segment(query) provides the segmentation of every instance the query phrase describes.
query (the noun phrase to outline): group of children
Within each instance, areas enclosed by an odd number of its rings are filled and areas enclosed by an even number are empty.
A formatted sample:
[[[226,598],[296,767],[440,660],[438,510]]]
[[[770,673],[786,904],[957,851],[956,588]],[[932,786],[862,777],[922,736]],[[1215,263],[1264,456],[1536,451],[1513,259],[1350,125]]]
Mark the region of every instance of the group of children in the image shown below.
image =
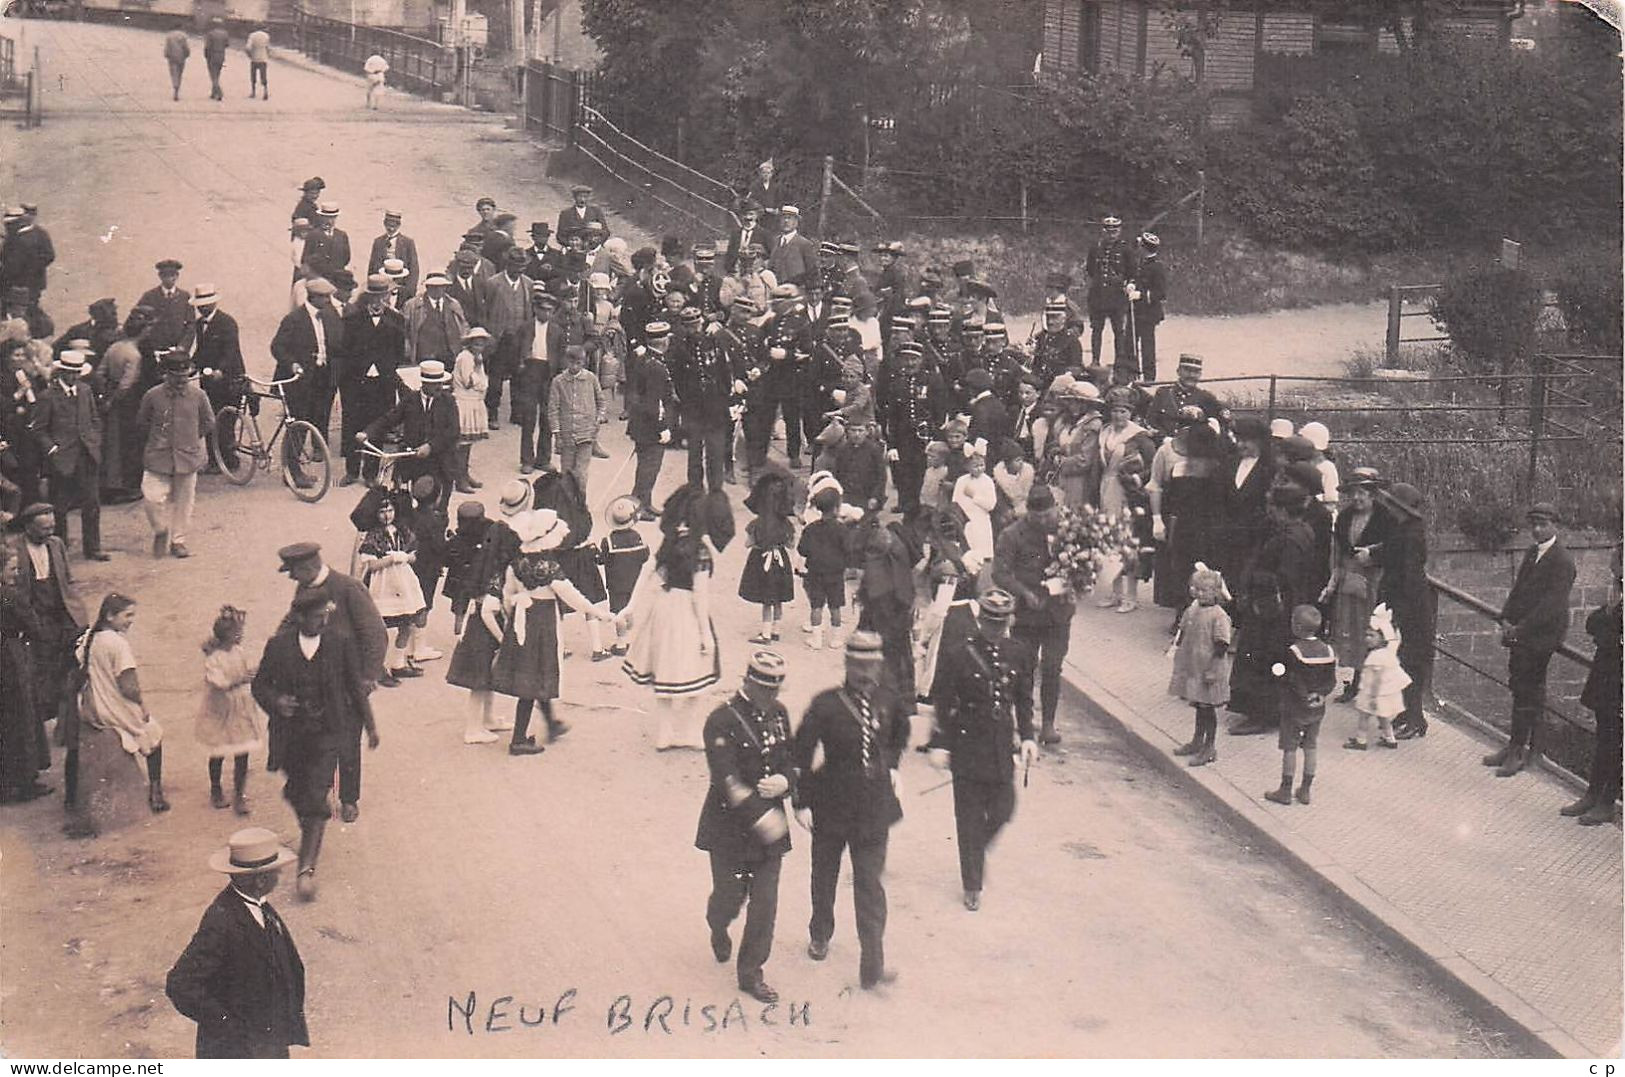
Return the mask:
[[[1321,636],[1322,615],[1313,605],[1299,605],[1290,612],[1291,641],[1282,660],[1271,665],[1281,700],[1278,744],[1282,752],[1281,785],[1263,795],[1276,804],[1311,803],[1311,789],[1316,771],[1318,738],[1328,699],[1338,686],[1336,653]],[[1233,625],[1222,604],[1230,599],[1222,574],[1198,563],[1189,584],[1191,602],[1181,614],[1176,627],[1169,692],[1191,703],[1195,711],[1195,730],[1191,741],[1174,749],[1174,755],[1189,756],[1188,766],[1200,766],[1215,762],[1216,709],[1228,702]],[[1366,632],[1367,656],[1359,672],[1354,705],[1358,713],[1357,732],[1342,745],[1347,749],[1366,751],[1372,718],[1376,720],[1380,747],[1394,749],[1399,746],[1390,723],[1404,710],[1403,691],[1410,679],[1398,662],[1399,635],[1387,606],[1379,606],[1372,612]],[[1301,782],[1294,788],[1299,752],[1303,758]]]

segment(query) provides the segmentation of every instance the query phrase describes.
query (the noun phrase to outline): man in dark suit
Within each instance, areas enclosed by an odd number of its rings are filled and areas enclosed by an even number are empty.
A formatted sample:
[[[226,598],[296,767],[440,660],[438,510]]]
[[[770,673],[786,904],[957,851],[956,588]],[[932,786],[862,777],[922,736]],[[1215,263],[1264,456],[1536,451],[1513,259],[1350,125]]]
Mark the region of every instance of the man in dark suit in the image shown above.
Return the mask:
[[[221,408],[238,403],[244,389],[245,367],[240,347],[239,327],[234,317],[218,310],[219,295],[214,286],[200,283],[191,301],[196,313],[191,363],[201,379],[199,383],[218,418]],[[236,468],[235,431],[217,428],[209,434],[211,442],[219,440],[227,467]],[[212,455],[207,470],[212,471],[215,467]]]
[[[315,278],[307,285],[307,302],[284,316],[270,344],[270,350],[276,362],[273,378],[280,380],[299,374],[299,380],[286,390],[289,412],[294,417],[312,423],[324,438],[328,437],[332,403],[337,385],[335,367],[342,353],[344,323],[331,301],[334,286],[325,279]],[[296,469],[293,481],[304,484],[314,481]]]
[[[399,383],[395,370],[404,362],[406,346],[405,320],[403,315],[389,306],[390,279],[380,273],[369,276],[362,305],[345,317],[342,355],[337,374],[342,407],[341,443],[346,473],[340,485],[353,485],[364,472],[369,480],[377,474],[378,461],[362,453],[355,437],[395,405]]]
[[[492,221],[492,228],[487,232],[481,245],[481,257],[495,265],[503,265],[507,251],[514,248],[516,244],[513,232],[517,218],[513,212],[504,211],[497,214]]]
[[[1010,433],[1010,417],[1006,406],[993,392],[994,385],[993,376],[985,369],[974,367],[965,374],[964,381],[969,400],[967,409],[970,417],[967,438],[970,443],[985,442],[989,474],[996,459],[1000,444]]]
[[[800,210],[792,205],[785,205],[780,210],[780,234],[770,242],[769,266],[779,285],[790,284],[802,286],[817,276],[819,270],[816,244],[799,233]]]
[[[286,779],[284,794],[298,817],[301,833],[296,891],[301,900],[314,900],[316,893],[315,873],[327,823],[332,814],[327,800],[336,772],[351,743],[356,743],[356,779],[359,783],[359,737],[364,728],[371,749],[379,743],[368,694],[368,681],[354,637],[329,623],[331,602],[319,588],[301,589],[293,598],[292,625],[284,625],[266,645],[251,690],[255,700],[269,716],[268,768],[282,771]],[[354,821],[354,801],[346,801],[345,821]]]
[[[47,269],[55,260],[55,251],[48,233],[33,222],[31,214],[21,207],[12,207],[4,212],[4,242],[0,244],[0,291],[16,286],[27,288],[33,305],[37,305],[47,283]]]
[[[19,516],[23,533],[12,540],[19,571],[17,593],[39,621],[39,634],[30,638],[30,653],[34,667],[35,689],[34,699],[42,722],[56,717],[63,685],[75,660],[73,644],[88,624],[86,608],[73,579],[64,542],[55,535],[56,521],[54,510],[49,504],[37,503],[26,506]]]
[[[810,958],[824,960],[834,929],[834,910],[843,850],[850,852],[857,929],[860,945],[860,985],[869,990],[894,978],[885,966],[883,942],[887,911],[883,877],[890,828],[901,818],[898,769],[909,735],[909,719],[898,705],[893,689],[882,684],[883,656],[881,636],[873,632],[857,631],[846,641],[844,685],[815,696],[795,734],[794,753],[797,776],[795,803],[797,820],[812,833]],[[824,752],[822,766],[814,770],[814,757],[820,745]]]
[[[1075,613],[1075,600],[1068,594],[1051,594],[1044,578],[1050,559],[1050,543],[1059,526],[1059,512],[1052,488],[1036,484],[1027,495],[1027,514],[1003,530],[996,541],[993,574],[994,583],[1017,597],[1013,635],[1030,648],[1038,665],[1040,701],[1042,710],[1041,736],[1047,745],[1060,742],[1055,726],[1062,666],[1070,644],[1070,625]]]
[[[401,450],[414,450],[414,458],[400,460],[396,466],[396,478],[406,483],[422,475],[431,475],[438,485],[438,505],[444,509],[458,473],[456,467],[459,427],[457,406],[450,393],[451,375],[438,360],[426,360],[417,366],[421,389],[401,391],[395,404],[366,427],[356,439],[364,445],[378,440],[397,426],[401,432]]]
[[[518,363],[514,384],[514,396],[520,424],[519,464],[521,473],[530,474],[537,467],[545,469],[550,461],[553,447],[546,405],[553,377],[564,369],[566,348],[580,342],[571,331],[570,311],[537,280],[529,283],[532,299],[532,314],[529,324],[518,335],[515,346]]]
[[[1009,624],[1016,605],[1010,593],[992,587],[979,596],[978,625],[981,633],[963,645],[958,661],[939,669],[933,695],[938,701],[938,724],[951,760],[956,826],[965,908],[972,912],[980,908],[986,849],[1012,815],[1015,801],[1013,746],[1018,733],[1024,765],[1037,758],[1032,719],[1034,656],[1032,649],[1009,635]]]
[[[178,287],[178,278],[183,266],[177,259],[165,259],[154,264],[160,280],[159,286],[149,290],[140,297],[137,305],[147,307],[152,313],[151,325],[146,338],[157,352],[189,341],[192,327],[193,313],[188,292]]]
[[[755,174],[749,184],[743,200],[744,204],[760,207],[764,216],[764,224],[771,231],[777,230],[782,207],[787,200],[783,186],[776,178],[774,161],[770,158],[759,163]]]
[[[674,420],[674,397],[665,355],[669,343],[670,327],[666,322],[656,321],[646,325],[644,345],[638,349],[640,353],[627,389],[628,435],[634,445],[637,460],[632,495],[641,505],[640,519],[647,522],[657,518],[652,503],[653,491],[657,481]]]
[[[765,248],[769,238],[759,221],[760,213],[760,205],[747,199],[742,205],[740,213],[740,226],[731,233],[726,252],[726,260],[724,265],[725,275],[736,273],[738,266],[739,254],[754,243],[760,243]]]
[[[80,510],[84,556],[89,560],[106,561],[110,559],[101,549],[99,480],[102,445],[102,424],[91,387],[79,380],[90,368],[83,353],[68,349],[53,364],[53,381],[39,397],[31,424],[45,462],[50,484],[50,499],[55,512],[55,534],[66,543],[68,513],[76,507]]]
[[[409,300],[416,292],[420,270],[418,255],[414,240],[400,231],[402,216],[398,210],[387,210],[383,218],[384,233],[372,241],[367,270],[368,276],[381,272],[386,259],[399,259],[407,270],[407,275],[398,282],[402,302]]]
[[[526,250],[527,264],[524,273],[534,280],[545,280],[551,272],[544,272],[544,267],[550,267],[550,271],[554,272],[562,270],[564,262],[564,251],[550,246],[551,225],[543,221],[536,221],[531,224],[529,232],[532,243],[532,247]]]
[[[1500,616],[1502,645],[1509,648],[1509,685],[1512,697],[1510,740],[1504,748],[1484,758],[1483,765],[1497,767],[1496,776],[1510,777],[1540,758],[1539,733],[1545,707],[1547,670],[1553,653],[1562,643],[1570,622],[1570,594],[1576,575],[1576,565],[1558,535],[1559,516],[1554,506],[1543,502],[1532,505],[1525,513],[1534,545],[1525,553]]]
[[[456,252],[448,277],[447,295],[458,303],[466,320],[468,329],[477,326],[485,327],[480,302],[480,283],[484,278],[480,271],[480,257],[477,250],[464,247]]]
[[[706,718],[703,737],[710,782],[697,826],[696,847],[709,853],[712,884],[706,915],[713,954],[719,963],[728,962],[733,950],[728,928],[749,899],[737,962],[738,988],[763,1003],[776,1003],[779,994],[765,982],[762,971],[771,952],[782,857],[792,846],[782,801],[793,794],[795,777],[787,712],[777,698],[785,675],[785,660],[774,651],[758,650],[751,654],[741,689]]]
[[[307,235],[304,259],[316,276],[331,280],[336,272],[348,269],[351,259],[351,249],[347,234],[335,226],[340,210],[336,203],[322,202],[314,226]]]
[[[607,239],[610,233],[603,211],[599,206],[590,203],[592,187],[582,184],[576,184],[571,187],[572,205],[560,211],[554,234],[560,244],[567,244],[573,234],[585,232],[588,222],[598,221],[603,227],[602,237]]]
[[[210,867],[231,879],[206,910],[196,932],[167,977],[166,992],[178,1011],[197,1023],[196,1057],[200,1059],[287,1059],[289,1045],[310,1045],[304,1010],[304,965],[284,921],[266,899],[280,881],[281,869],[297,860],[295,854],[282,845],[274,832],[257,826],[233,833],[227,847],[210,857]]]

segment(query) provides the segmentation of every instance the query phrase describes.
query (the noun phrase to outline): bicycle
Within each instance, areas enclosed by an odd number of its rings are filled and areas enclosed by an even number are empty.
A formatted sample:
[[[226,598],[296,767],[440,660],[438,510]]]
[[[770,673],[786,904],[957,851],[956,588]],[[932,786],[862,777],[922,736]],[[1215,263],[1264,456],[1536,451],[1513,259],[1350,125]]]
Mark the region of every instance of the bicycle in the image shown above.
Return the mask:
[[[288,379],[265,381],[245,375],[246,386],[238,404],[222,407],[216,417],[216,431],[232,431],[235,467],[228,467],[220,435],[211,440],[211,451],[215,464],[230,482],[240,486],[248,484],[258,470],[269,469],[279,440],[286,434],[281,453],[282,480],[297,499],[309,503],[319,501],[328,491],[331,481],[331,455],[325,438],[311,423],[290,417],[284,387],[298,380],[301,375],[297,373]],[[248,406],[251,399],[275,399],[283,405],[276,428],[267,440],[261,435],[257,420],[258,408]],[[297,476],[307,476],[303,483]]]

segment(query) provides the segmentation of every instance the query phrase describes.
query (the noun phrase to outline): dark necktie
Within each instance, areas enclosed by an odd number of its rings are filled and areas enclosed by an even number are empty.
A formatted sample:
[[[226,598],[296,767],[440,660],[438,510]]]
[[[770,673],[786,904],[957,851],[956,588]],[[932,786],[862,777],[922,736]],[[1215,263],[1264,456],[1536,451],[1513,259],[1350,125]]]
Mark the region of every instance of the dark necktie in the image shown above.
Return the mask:
[[[872,707],[867,697],[854,695],[853,701],[858,713],[861,727],[861,761],[865,777],[874,774],[875,745],[876,733]]]

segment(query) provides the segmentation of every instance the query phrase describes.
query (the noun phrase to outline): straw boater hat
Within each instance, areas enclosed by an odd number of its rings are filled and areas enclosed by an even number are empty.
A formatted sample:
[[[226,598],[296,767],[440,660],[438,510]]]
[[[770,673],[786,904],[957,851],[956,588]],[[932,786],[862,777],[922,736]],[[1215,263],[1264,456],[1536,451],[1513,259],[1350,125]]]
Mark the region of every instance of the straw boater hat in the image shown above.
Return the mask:
[[[619,528],[629,526],[636,518],[640,510],[640,504],[636,499],[628,495],[623,495],[611,501],[607,510],[607,516],[611,526]]]
[[[493,338],[489,331],[479,326],[474,326],[467,330],[461,337],[461,343],[466,344],[476,341],[483,340],[488,341]]]
[[[194,307],[214,305],[218,303],[219,297],[216,287],[212,284],[201,284],[196,286],[194,293],[189,302]]]
[[[451,376],[442,361],[430,359],[420,362],[417,367],[420,381],[423,385],[443,384],[450,381]]]
[[[225,848],[218,850],[209,857],[208,865],[214,871],[235,876],[251,875],[281,868],[297,861],[297,856],[283,844],[274,832],[262,827],[250,827],[232,834]]]
[[[499,500],[499,512],[506,517],[512,517],[529,509],[533,498],[533,490],[530,484],[523,479],[515,478],[507,483],[503,488]]]
[[[52,364],[54,370],[79,374],[85,373],[88,368],[88,363],[84,354],[76,350],[64,350]]]
[[[569,532],[569,523],[560,518],[555,509],[542,508],[531,511],[514,528],[520,539],[522,552],[535,553],[553,550],[562,546]]]
[[[392,280],[401,280],[410,276],[410,271],[406,266],[403,260],[396,258],[389,258],[382,262],[381,271],[384,276]]]

